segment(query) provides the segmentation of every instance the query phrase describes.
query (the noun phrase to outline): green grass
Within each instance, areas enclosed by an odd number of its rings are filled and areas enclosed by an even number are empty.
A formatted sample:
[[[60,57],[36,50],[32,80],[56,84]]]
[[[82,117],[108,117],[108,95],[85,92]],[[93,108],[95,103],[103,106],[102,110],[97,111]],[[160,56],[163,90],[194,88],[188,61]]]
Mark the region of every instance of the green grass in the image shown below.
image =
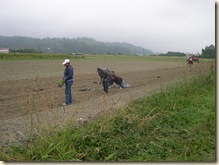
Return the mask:
[[[142,56],[126,55],[86,55],[86,59],[98,61],[101,60],[106,60],[123,61],[182,61],[186,59],[185,57],[170,57],[154,56]]]
[[[57,60],[69,58],[68,59],[80,60],[99,61],[104,61],[102,60],[109,61],[107,60],[114,61],[158,61],[162,62],[163,61],[177,62],[184,61],[182,62],[186,61],[186,57],[168,56],[145,56],[125,55],[92,55],[88,54],[84,55],[77,55],[61,54],[41,53],[0,53],[0,60],[50,60],[52,59]],[[207,59],[203,58],[199,60],[202,62],[206,62],[213,61],[213,59]]]
[[[125,55],[92,55],[88,54],[84,55],[76,55],[60,54],[42,53],[0,53],[0,60],[39,60],[58,59],[62,59],[66,58],[73,59],[83,59],[95,61],[109,60],[120,61],[126,61],[135,60],[140,61],[144,60],[149,61],[180,61],[185,60],[185,57],[170,57],[152,56],[143,56]]]
[[[59,54],[42,53],[6,53],[8,54],[4,53],[0,53],[0,60],[48,60],[55,59],[53,60],[57,59],[58,60],[67,58],[72,59],[84,59],[85,57],[81,55],[79,56],[80,55],[75,55]]]
[[[154,94],[149,97],[136,100],[131,103],[125,108],[117,110],[115,114],[111,115],[104,115],[82,127],[78,128],[70,127],[60,131],[55,131],[51,134],[40,135],[36,135],[35,139],[23,145],[1,148],[0,159],[7,161],[136,161],[191,161],[216,161],[215,156],[216,138],[215,131],[215,74],[212,66],[208,75],[198,75],[195,77],[173,85],[166,89]]]

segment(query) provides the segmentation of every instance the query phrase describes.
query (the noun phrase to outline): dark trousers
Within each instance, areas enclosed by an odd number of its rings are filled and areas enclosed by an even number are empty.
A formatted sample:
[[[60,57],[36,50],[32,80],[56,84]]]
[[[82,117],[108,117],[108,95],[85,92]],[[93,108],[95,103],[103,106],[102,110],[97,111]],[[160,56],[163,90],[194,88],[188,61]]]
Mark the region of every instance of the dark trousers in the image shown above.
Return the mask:
[[[109,77],[108,75],[108,77],[105,81],[104,79],[102,83],[104,92],[108,93],[109,85],[110,82],[112,78],[111,74]]]
[[[65,92],[66,98],[65,96],[65,101],[67,105],[70,104],[72,104],[72,98],[71,87],[73,84],[73,80],[69,80],[71,81],[68,81],[64,84],[66,85]]]

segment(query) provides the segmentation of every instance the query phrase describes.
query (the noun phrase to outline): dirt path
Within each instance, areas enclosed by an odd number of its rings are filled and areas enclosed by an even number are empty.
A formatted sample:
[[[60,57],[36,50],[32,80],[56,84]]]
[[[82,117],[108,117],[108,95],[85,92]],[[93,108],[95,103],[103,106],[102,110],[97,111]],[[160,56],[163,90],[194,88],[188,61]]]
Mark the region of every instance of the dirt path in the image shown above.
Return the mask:
[[[124,89],[110,88],[109,93],[107,94],[103,94],[102,87],[98,84],[99,78],[96,73],[85,73],[76,75],[74,84],[72,89],[73,91],[73,104],[66,107],[61,106],[64,96],[64,88],[57,88],[56,86],[57,76],[45,77],[37,77],[30,79],[26,79],[5,81],[1,81],[0,92],[0,100],[1,104],[0,111],[1,112],[0,119],[0,136],[1,146],[9,142],[21,142],[26,139],[27,136],[37,132],[38,133],[42,133],[45,129],[52,128],[52,130],[56,128],[62,128],[71,121],[74,121],[79,118],[91,119],[104,112],[113,112],[118,108],[137,98],[150,95],[153,90],[164,87],[172,82],[191,76],[203,70],[208,66],[205,64],[198,64],[194,67],[192,72],[188,72],[185,66],[165,68],[157,68],[153,70],[137,70],[126,72],[117,73],[124,78],[125,82],[132,85],[129,89]],[[79,89],[85,89],[82,91]]]

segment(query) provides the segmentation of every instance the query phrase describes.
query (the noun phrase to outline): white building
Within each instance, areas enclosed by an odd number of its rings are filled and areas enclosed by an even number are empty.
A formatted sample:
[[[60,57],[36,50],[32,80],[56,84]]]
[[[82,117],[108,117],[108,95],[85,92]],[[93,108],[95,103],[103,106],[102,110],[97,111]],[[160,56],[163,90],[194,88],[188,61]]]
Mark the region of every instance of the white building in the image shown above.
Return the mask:
[[[9,53],[10,49],[8,48],[0,48],[0,53]]]

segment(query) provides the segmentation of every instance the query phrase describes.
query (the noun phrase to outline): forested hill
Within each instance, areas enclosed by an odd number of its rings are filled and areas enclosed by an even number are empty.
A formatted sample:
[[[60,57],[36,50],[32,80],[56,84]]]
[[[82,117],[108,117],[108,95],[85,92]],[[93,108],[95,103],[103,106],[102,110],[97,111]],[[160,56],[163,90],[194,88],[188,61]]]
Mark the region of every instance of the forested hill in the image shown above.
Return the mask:
[[[13,50],[30,50],[40,52],[62,53],[72,54],[73,53],[95,54],[118,54],[137,55],[141,55],[152,54],[154,53],[150,50],[137,46],[132,45],[127,43],[109,42],[102,42],[98,41],[94,40],[96,39],[83,37],[84,38],[75,38],[71,39],[67,38],[43,38],[43,39],[27,37],[17,36],[12,37],[4,36],[0,36],[0,47],[3,48],[9,48]]]

